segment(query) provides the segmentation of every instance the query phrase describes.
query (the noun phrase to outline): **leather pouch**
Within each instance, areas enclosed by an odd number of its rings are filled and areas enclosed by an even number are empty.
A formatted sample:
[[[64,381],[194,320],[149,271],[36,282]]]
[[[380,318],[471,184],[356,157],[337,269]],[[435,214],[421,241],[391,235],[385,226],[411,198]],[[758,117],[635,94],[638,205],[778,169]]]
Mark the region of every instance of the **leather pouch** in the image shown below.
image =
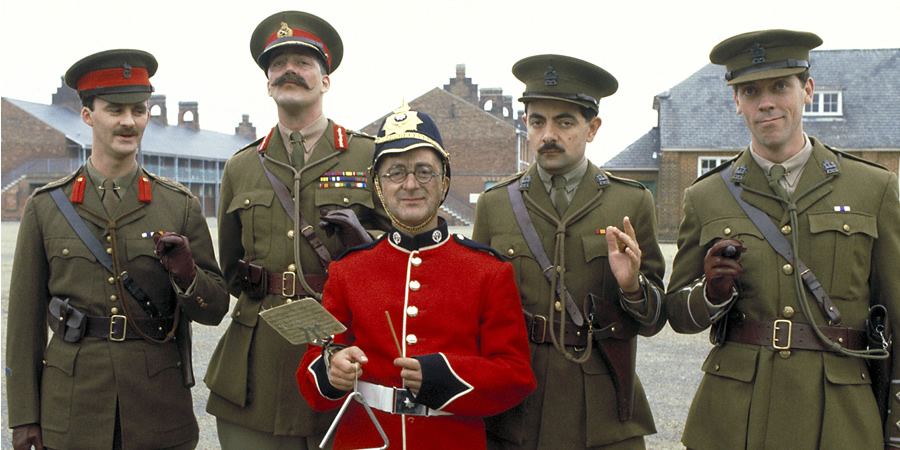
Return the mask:
[[[266,269],[258,265],[252,264],[248,261],[243,260],[239,260],[238,265],[238,270],[242,289],[251,299],[258,300],[262,299],[267,294],[267,283],[268,279]]]
[[[73,307],[69,306],[69,299],[63,300],[57,297],[53,297],[49,304],[48,325],[52,331],[66,342],[73,343],[80,341],[85,332],[85,315]]]

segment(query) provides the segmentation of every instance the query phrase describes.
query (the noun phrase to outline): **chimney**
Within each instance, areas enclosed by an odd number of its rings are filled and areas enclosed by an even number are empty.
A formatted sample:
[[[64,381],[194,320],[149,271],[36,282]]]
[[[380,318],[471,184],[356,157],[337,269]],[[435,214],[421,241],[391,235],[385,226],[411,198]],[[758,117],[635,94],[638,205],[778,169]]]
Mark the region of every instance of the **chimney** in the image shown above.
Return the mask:
[[[150,121],[155,122],[167,128],[168,123],[167,119],[166,96],[164,95],[152,95],[149,100]]]
[[[82,109],[82,103],[76,91],[65,84],[64,77],[61,76],[61,85],[55,94],[52,94],[51,104],[55,106],[65,106],[79,113]]]
[[[479,106],[484,110],[498,117],[506,119],[509,123],[513,122],[512,96],[503,94],[502,88],[482,88],[480,91],[480,99]],[[487,102],[490,102],[490,107],[486,108]]]
[[[450,79],[449,83],[444,85],[443,89],[463,99],[472,104],[478,104],[478,84],[473,84],[471,78],[467,78],[465,75],[466,64],[456,64],[456,77]]]
[[[235,135],[247,137],[252,140],[256,140],[256,129],[249,120],[249,114],[243,114],[241,123],[235,128]]]
[[[194,101],[192,102],[179,102],[179,115],[178,126],[185,126],[198,131],[200,130],[198,110],[198,103]]]

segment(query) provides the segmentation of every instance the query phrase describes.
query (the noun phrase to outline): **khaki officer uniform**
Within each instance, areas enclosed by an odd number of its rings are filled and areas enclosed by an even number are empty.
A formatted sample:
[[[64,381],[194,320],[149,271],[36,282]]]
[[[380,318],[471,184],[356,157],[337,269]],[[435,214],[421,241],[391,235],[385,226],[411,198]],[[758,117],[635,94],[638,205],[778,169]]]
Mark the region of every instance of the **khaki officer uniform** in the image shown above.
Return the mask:
[[[370,178],[366,173],[374,152],[374,138],[344,129],[329,119],[321,136],[304,136],[304,141],[317,141],[299,172],[293,168],[278,125],[268,135],[237,152],[226,164],[222,180],[218,222],[220,259],[231,294],[238,298],[231,315],[232,321],[213,354],[205,380],[211,391],[206,410],[223,421],[273,436],[310,436],[324,434],[336,413],[314,413],[300,394],[295,381],[295,373],[306,346],[292,346],[259,318],[259,312],[302,297],[319,296],[327,270],[303,234],[299,221],[291,221],[263,168],[263,164],[290,193],[291,206],[298,209],[331,257],[335,258],[345,250],[337,234],[329,236],[319,226],[321,209],[352,209],[363,227],[377,235],[389,227],[389,220],[375,197]],[[340,39],[330,26],[318,17],[298,12],[274,14],[256,29],[278,31],[283,20],[295,34],[274,39],[267,48],[284,45],[300,35],[298,28],[305,27],[323,39],[330,56],[331,71],[340,61]],[[269,275],[269,290],[261,296],[251,296],[241,285],[240,259],[265,269]],[[253,59],[266,61],[261,43]],[[298,280],[302,278],[310,280],[310,293]],[[256,33],[250,49],[258,48]],[[263,44],[271,32],[264,32]]]
[[[679,231],[677,253],[665,303],[671,325],[677,332],[698,333],[712,325],[724,335],[720,346],[713,347],[702,367],[705,373],[690,408],[682,441],[689,448],[877,448],[900,442],[898,384],[891,385],[890,415],[883,430],[865,360],[830,351],[810,328],[810,323],[829,333],[834,342],[852,349],[851,337],[863,331],[870,304],[880,303],[887,306],[894,331],[900,323],[900,282],[896,268],[900,260],[900,212],[897,176],[883,167],[835,150],[808,136],[807,149],[797,155],[808,158],[792,188],[791,198],[796,207],[796,219],[792,221],[786,205],[777,199],[762,168],[748,147],[730,162],[700,177],[684,194],[684,218]],[[754,79],[789,76],[807,69],[809,49],[822,43],[815,34],[772,30],[737,36],[717,45],[730,51],[712,53],[713,62],[728,61],[729,83],[738,84]],[[723,170],[728,180],[741,186],[740,198],[763,212],[795,248],[840,313],[842,320],[829,326],[812,293],[804,286],[796,266],[779,255],[734,199],[721,175]],[[717,239],[739,239],[748,250],[739,257],[744,270],[736,281],[737,295],[722,306],[713,306],[705,299],[704,256]],[[899,360],[895,356],[891,378],[897,378]],[[749,324],[768,327],[754,334]],[[760,342],[748,343],[746,337],[756,334]],[[798,297],[798,284],[806,295]],[[751,62],[751,51],[758,62]]]
[[[551,295],[549,282],[517,223],[507,188],[512,183],[520,183],[514,195],[523,194],[532,201],[524,202],[542,246],[554,267],[565,267],[564,284],[584,317],[589,319],[591,310],[583,305],[590,293],[607,307],[595,316],[595,322],[605,326],[615,321],[632,325],[630,333],[615,336],[634,355],[637,334],[652,336],[666,324],[661,309],[664,259],[656,239],[656,213],[651,193],[639,183],[611,176],[586,160],[581,177],[562,218],[556,211],[536,165],[495,185],[480,196],[477,204],[473,239],[496,249],[512,262],[525,316],[549,318],[553,308],[555,321],[564,320],[570,330],[577,329],[558,295]],[[532,367],[537,380],[537,390],[511,410],[487,420],[489,448],[590,448],[623,443],[627,448],[643,447],[642,436],[656,432],[649,405],[640,382],[635,376],[632,410],[629,420],[620,420],[613,378],[596,341],[592,343],[591,354],[584,356],[585,347],[565,345],[568,355],[559,352],[549,334],[559,332],[559,325],[543,327],[541,323],[528,319]],[[520,102],[533,98],[570,99],[580,105],[615,92],[615,79],[595,66],[572,58],[546,55],[526,60],[526,73],[514,71],[517,77],[525,80],[527,91]],[[622,226],[624,216],[630,217],[643,254],[640,269],[644,286],[644,300],[630,306],[620,295],[620,289],[608,263],[607,225]],[[555,88],[543,85],[547,77],[556,81]],[[566,259],[558,259],[555,249],[559,246]],[[634,364],[626,364],[630,373],[634,373]],[[561,218],[565,232],[558,234]],[[577,332],[587,336],[586,325]],[[580,364],[571,357],[587,359]]]
[[[164,448],[196,445],[199,429],[193,411],[191,391],[184,383],[178,346],[173,339],[160,344],[142,339],[134,330],[137,326],[154,339],[162,340],[171,327],[175,308],[183,308],[178,320],[217,325],[228,309],[229,297],[215,259],[209,231],[198,199],[182,185],[137,168],[123,178],[131,181],[120,187],[118,208],[108,215],[102,203],[99,190],[86,165],[70,175],[36,190],[27,200],[19,230],[10,287],[6,374],[10,427],[37,423],[41,428],[44,445],[50,448],[113,448],[114,427],[119,424],[123,448]],[[153,319],[111,273],[97,260],[60,211],[49,192],[59,188],[89,231],[160,309],[164,318]],[[197,277],[185,292],[177,287],[155,253],[154,239],[144,233],[163,230],[178,233],[188,237]],[[101,69],[104,62],[117,62],[118,70],[110,66],[115,82],[127,83],[122,75],[125,61],[131,66],[131,83],[145,77],[144,99],[121,99],[134,104],[150,97],[149,79],[157,65],[149,54],[132,50],[113,50],[85,58],[85,68]],[[80,339],[65,340],[62,335],[51,333],[48,343],[48,305],[52,298],[67,299],[70,307],[86,316]],[[67,83],[82,92],[95,90],[93,95],[117,99],[102,94],[104,85],[81,86],[67,78]],[[76,82],[85,70],[69,70]]]

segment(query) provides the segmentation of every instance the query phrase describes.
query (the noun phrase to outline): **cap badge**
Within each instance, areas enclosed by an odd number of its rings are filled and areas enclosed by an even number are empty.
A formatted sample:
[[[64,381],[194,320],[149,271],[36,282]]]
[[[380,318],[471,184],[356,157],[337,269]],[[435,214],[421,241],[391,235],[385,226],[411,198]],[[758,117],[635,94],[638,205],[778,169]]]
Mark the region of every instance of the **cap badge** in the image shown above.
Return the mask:
[[[288,25],[286,22],[281,22],[281,27],[278,31],[277,34],[277,38],[281,39],[279,38],[289,37],[293,36],[293,31]]]
[[[404,100],[403,104],[398,108],[393,111],[392,120],[385,121],[383,128],[385,138],[386,137],[398,133],[413,131],[412,132],[418,131],[417,130],[418,125],[423,124],[416,111],[411,111],[409,106]]]
[[[545,86],[557,86],[557,73],[552,66],[548,66],[544,73],[544,82]]]
[[[131,72],[132,66],[125,62],[124,67],[123,76],[126,80],[127,79],[131,78]]]
[[[767,51],[758,43],[754,43],[753,47],[751,47],[750,51],[751,63],[756,64],[764,63],[766,60],[765,56]]]

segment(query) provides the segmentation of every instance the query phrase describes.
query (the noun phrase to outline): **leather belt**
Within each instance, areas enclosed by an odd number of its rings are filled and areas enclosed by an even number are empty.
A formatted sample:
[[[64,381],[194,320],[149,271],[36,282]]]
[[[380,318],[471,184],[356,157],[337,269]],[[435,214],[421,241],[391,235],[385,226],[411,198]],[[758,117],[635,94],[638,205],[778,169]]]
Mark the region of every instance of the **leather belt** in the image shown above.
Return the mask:
[[[776,319],[769,321],[757,321],[752,319],[745,318],[727,323],[726,341],[755,345],[764,346],[772,350],[783,350],[796,349],[822,351],[834,351],[819,339],[811,325],[804,323],[798,323],[785,319]],[[832,341],[849,350],[866,350],[868,341],[864,331],[841,327],[818,326],[819,330]]]
[[[407,389],[383,386],[363,381],[357,381],[357,391],[362,394],[369,406],[378,410],[394,414],[426,416],[454,415],[451,413],[432,409],[418,403],[415,403]]]
[[[552,332],[559,333],[560,322],[556,322],[555,326],[551,328],[547,326],[549,322],[546,317],[539,315],[533,315],[527,312],[524,312],[526,327],[529,339],[533,342],[540,344],[553,342],[550,333]],[[588,327],[581,327],[569,322],[564,322],[564,345],[580,347],[585,347],[588,342]]]
[[[267,272],[267,293],[287,297],[294,297],[299,295],[306,296],[307,294],[299,280],[296,272]],[[327,274],[313,274],[304,276],[307,283],[313,290],[320,293],[324,291],[324,286],[328,276]]]
[[[113,341],[119,341],[135,339],[143,339],[133,327],[137,327],[148,336],[155,339],[160,340],[164,339],[167,333],[172,327],[172,319],[139,318],[130,321],[123,315],[115,315],[110,317],[86,316],[85,331],[84,336],[107,339]]]

